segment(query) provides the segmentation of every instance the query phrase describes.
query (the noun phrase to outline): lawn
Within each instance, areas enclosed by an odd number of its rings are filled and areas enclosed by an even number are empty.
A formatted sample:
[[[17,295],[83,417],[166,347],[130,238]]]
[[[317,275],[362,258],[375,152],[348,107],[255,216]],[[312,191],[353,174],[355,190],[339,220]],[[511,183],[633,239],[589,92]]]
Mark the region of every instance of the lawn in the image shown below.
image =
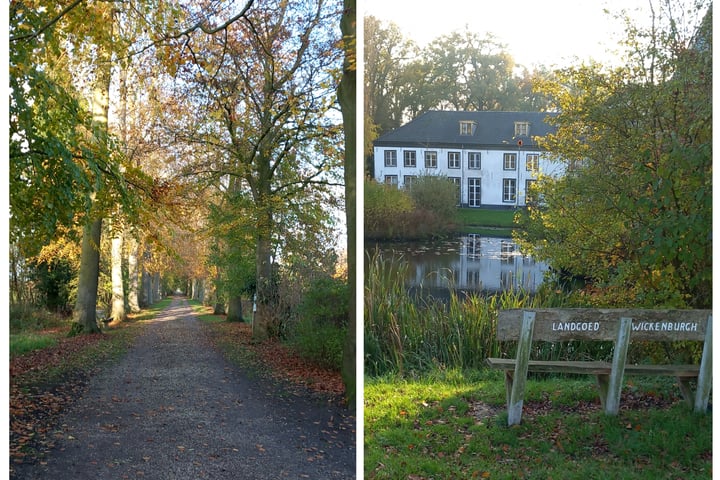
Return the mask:
[[[697,415],[678,400],[678,387],[666,378],[644,380],[625,386],[620,414],[614,418],[601,412],[592,378],[529,380],[522,425],[507,427],[503,379],[498,372],[459,373],[452,371],[435,373],[415,380],[388,378],[365,380],[365,479],[444,479],[467,478],[516,479],[520,478],[605,479],[711,478],[712,415]]]
[[[513,229],[517,227],[514,221],[515,210],[497,209],[458,208],[458,222],[464,233],[474,233],[486,235],[503,236],[510,236]]]

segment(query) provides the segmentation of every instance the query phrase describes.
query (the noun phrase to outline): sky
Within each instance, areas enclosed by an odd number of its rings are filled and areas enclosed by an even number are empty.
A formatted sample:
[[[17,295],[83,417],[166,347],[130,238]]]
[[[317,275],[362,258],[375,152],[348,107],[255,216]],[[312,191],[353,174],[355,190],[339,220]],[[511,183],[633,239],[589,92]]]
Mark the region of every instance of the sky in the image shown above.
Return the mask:
[[[391,21],[398,25],[405,38],[412,39],[422,47],[435,38],[453,31],[464,31],[466,26],[480,34],[491,33],[504,45],[518,64],[528,67],[539,65],[563,67],[578,63],[576,59],[585,60],[591,58],[604,62],[619,62],[619,56],[606,53],[611,50],[616,50],[624,30],[622,22],[603,12],[606,8],[613,13],[626,9],[631,17],[645,22],[649,16],[649,0],[512,0],[506,1],[486,0],[362,0],[358,2],[366,15],[371,15],[385,22]]]

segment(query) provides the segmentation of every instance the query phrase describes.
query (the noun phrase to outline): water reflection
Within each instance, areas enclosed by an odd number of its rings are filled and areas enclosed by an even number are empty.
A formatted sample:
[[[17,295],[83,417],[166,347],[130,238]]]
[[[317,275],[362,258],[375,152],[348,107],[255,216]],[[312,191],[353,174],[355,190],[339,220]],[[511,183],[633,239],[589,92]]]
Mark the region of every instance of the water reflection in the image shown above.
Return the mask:
[[[496,238],[470,234],[451,241],[427,243],[402,243],[378,245],[378,249],[386,258],[392,255],[401,255],[408,264],[406,283],[410,287],[421,287],[425,290],[446,289],[453,288],[457,290],[485,292],[498,292],[516,289],[522,289],[529,292],[535,292],[541,283],[548,268],[546,264],[539,262],[519,251],[518,245],[509,238]]]

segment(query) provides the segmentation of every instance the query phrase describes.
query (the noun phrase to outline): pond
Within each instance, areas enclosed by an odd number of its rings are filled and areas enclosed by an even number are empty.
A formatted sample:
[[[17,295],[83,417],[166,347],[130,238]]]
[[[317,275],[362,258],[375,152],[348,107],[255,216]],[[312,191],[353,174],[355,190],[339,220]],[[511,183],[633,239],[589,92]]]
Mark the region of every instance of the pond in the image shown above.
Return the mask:
[[[423,293],[439,297],[447,297],[451,288],[457,291],[485,293],[497,293],[509,290],[521,289],[533,294],[542,282],[548,266],[522,253],[516,243],[510,238],[501,238],[489,237],[473,234],[467,234],[451,240],[428,242],[383,243],[368,247],[369,255],[376,248],[386,258],[401,256],[402,260],[408,263],[406,285],[412,290],[422,289]]]

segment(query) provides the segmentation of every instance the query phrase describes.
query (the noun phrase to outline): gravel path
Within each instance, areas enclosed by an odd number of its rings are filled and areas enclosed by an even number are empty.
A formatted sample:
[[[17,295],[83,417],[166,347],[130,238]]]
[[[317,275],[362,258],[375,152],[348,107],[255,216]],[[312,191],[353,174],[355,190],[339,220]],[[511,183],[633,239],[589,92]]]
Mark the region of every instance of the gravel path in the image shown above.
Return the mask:
[[[280,479],[287,478],[342,479],[355,478],[355,420],[346,410],[313,397],[288,393],[277,387],[248,376],[225,360],[212,346],[185,300],[177,298],[156,319],[121,360],[103,369],[91,380],[88,391],[62,419],[56,447],[41,464],[16,466],[13,478],[22,479],[233,479]]]

